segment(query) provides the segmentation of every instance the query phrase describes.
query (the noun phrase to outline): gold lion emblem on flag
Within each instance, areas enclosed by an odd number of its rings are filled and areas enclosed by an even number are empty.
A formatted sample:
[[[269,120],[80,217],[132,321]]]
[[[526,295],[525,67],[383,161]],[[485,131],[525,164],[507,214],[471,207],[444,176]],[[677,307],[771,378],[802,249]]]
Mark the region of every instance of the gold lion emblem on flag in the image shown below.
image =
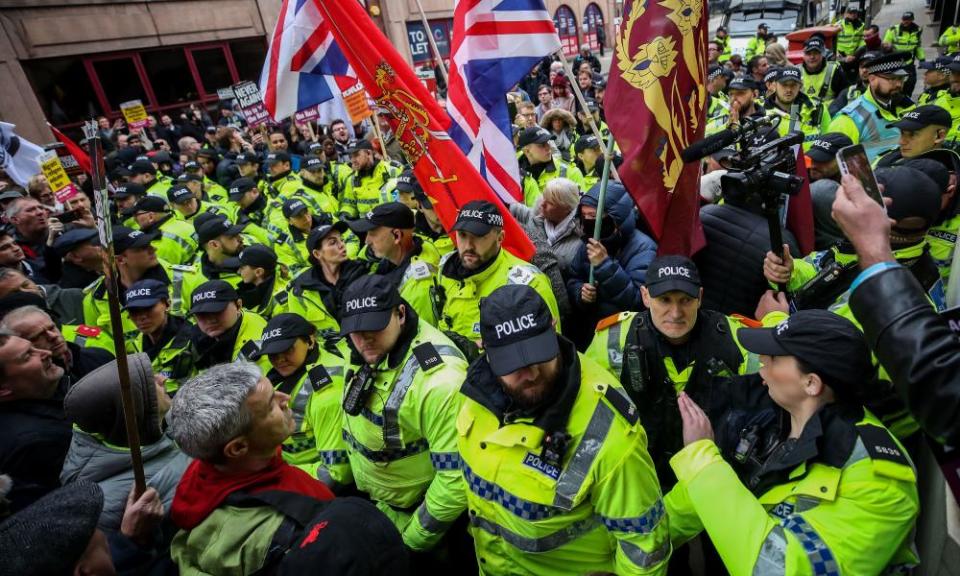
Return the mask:
[[[631,55],[631,35],[635,26],[646,12],[647,0],[635,0],[616,40],[617,61],[621,77],[632,86],[643,92],[642,100],[666,136],[664,144],[658,148],[658,158],[662,167],[663,185],[672,192],[684,167],[679,153],[689,145],[689,138],[700,122],[699,113],[706,99],[704,59],[696,54],[696,36],[703,11],[703,0],[661,0],[658,4],[668,10],[667,18],[675,25],[681,36],[679,44],[674,36],[657,36],[637,46]],[[696,82],[696,94],[682,94],[677,79],[679,60]]]

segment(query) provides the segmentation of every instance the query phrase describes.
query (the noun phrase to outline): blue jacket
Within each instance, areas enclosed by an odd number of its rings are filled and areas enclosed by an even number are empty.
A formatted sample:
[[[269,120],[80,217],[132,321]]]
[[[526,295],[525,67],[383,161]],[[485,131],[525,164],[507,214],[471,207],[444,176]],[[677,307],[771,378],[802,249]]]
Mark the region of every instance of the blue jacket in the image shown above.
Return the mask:
[[[644,283],[646,270],[656,255],[657,245],[654,240],[636,228],[636,213],[633,200],[621,184],[609,181],[605,202],[605,210],[617,224],[622,240],[618,253],[610,255],[593,273],[598,287],[597,302],[593,304],[583,303],[580,298],[581,287],[589,280],[590,265],[586,251],[586,242],[582,243],[571,264],[566,285],[570,300],[579,309],[591,312],[594,319],[598,320],[621,311],[644,310],[640,288]],[[598,206],[599,183],[581,198],[581,205]]]

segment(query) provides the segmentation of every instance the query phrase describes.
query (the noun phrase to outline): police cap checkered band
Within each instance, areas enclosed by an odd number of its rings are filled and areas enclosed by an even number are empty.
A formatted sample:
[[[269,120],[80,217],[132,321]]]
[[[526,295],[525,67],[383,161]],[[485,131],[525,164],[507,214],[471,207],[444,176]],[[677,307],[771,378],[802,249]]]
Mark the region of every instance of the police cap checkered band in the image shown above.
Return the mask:
[[[896,52],[894,53],[881,56],[873,60],[866,68],[869,74],[890,74],[903,75],[907,74],[906,69],[910,64],[911,60],[910,55],[904,52]]]
[[[707,81],[713,80],[722,75],[724,70],[723,66],[714,66],[709,69],[707,77]]]

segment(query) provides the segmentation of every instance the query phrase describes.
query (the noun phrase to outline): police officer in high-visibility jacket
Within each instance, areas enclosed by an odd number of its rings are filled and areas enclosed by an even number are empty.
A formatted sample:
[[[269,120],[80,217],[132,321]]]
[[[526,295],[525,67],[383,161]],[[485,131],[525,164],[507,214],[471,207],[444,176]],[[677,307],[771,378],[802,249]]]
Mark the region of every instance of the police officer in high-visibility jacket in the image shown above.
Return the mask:
[[[193,325],[183,318],[169,314],[170,304],[169,289],[164,283],[151,279],[145,279],[133,284],[126,292],[126,302],[124,308],[137,328],[139,334],[133,338],[133,351],[146,353],[150,359],[155,379],[159,381],[170,395],[174,395],[181,384],[196,374],[195,353],[192,344]]]
[[[665,574],[670,553],[669,529],[658,483],[637,409],[611,374],[575,350],[573,343],[555,333],[550,309],[537,292],[525,285],[502,286],[481,301],[480,328],[485,354],[472,363],[460,392],[467,398],[456,423],[472,535],[483,575],[545,575],[602,573],[631,574]]]
[[[947,27],[938,39],[938,43],[943,51],[943,54],[954,54],[960,51],[960,26],[955,25]]]
[[[376,207],[361,218],[347,223],[357,235],[365,234],[365,242],[368,250],[377,260],[371,267],[371,273],[385,276],[398,287],[401,296],[417,313],[421,320],[435,326],[436,319],[431,295],[435,285],[434,281],[438,268],[440,256],[433,244],[414,235],[415,219],[411,209],[399,202],[389,202]]]
[[[853,3],[849,3],[845,11],[844,18],[836,24],[840,27],[836,37],[836,50],[839,60],[844,60],[851,63],[855,57],[854,55],[857,50],[865,45],[864,39],[865,23],[860,19],[858,10]]]
[[[170,286],[171,302],[171,314],[185,316],[189,307],[190,297],[194,289],[204,280],[193,266],[173,265],[159,259],[156,254],[156,250],[152,245],[153,235],[121,226],[114,226],[112,230],[114,250],[117,264],[121,304],[126,290],[136,282],[145,279],[156,279]],[[99,328],[108,334],[113,334],[106,287],[103,276],[84,290],[83,309],[84,324]],[[137,329],[126,313],[121,315],[125,337],[137,336]],[[131,341],[127,338],[128,348]]]
[[[341,407],[343,359],[326,355],[327,364],[321,354],[323,342],[318,340],[315,327],[298,315],[285,313],[272,318],[263,330],[260,347],[255,357],[267,357],[272,367],[266,374],[275,389],[290,397],[288,404],[295,422],[295,431],[281,444],[284,461],[302,468],[314,477],[329,477],[329,472],[321,472],[317,469],[338,466],[337,474],[342,480],[349,477],[346,447],[341,432],[342,411]],[[317,402],[327,405],[332,411],[329,421],[321,424],[336,431],[336,442],[319,453],[311,421],[306,418],[310,405]],[[340,377],[334,384],[333,373]],[[329,362],[334,357],[336,362]]]
[[[452,229],[456,234],[458,250],[442,258],[437,279],[439,289],[434,292],[437,298],[438,324],[442,330],[453,332],[471,341],[479,341],[479,300],[487,296],[497,288],[506,284],[526,284],[536,290],[545,301],[559,325],[560,320],[557,303],[549,278],[536,267],[521,260],[502,248],[504,238],[503,217],[496,205],[486,201],[470,201],[462,207]]]
[[[292,160],[289,154],[283,151],[276,151],[266,155],[265,160],[265,164],[269,172],[269,190],[268,195],[270,199],[275,199],[279,197],[288,197],[298,190],[303,188],[303,183],[299,175],[292,172]]]
[[[728,416],[710,419],[686,394],[679,398],[685,448],[670,460],[680,482],[665,498],[673,543],[677,544],[706,529],[730,574],[867,574],[908,573],[917,560],[912,551],[912,534],[919,508],[915,469],[902,445],[860,402],[870,389],[873,372],[869,350],[860,332],[850,321],[822,310],[801,310],[773,328],[743,329],[738,335],[744,348],[761,356],[760,376],[730,381],[722,391],[732,403]]]
[[[950,82],[948,90],[941,91],[935,103],[948,111],[951,115],[952,121],[952,125],[947,137],[948,146],[957,149],[960,138],[960,53],[952,57],[950,61],[946,64],[950,74]]]
[[[726,89],[728,79],[724,66],[714,66],[708,69],[706,86],[708,94],[707,115],[707,119],[713,118],[729,111],[729,101],[724,91]]]
[[[837,61],[826,61],[823,55],[826,50],[823,39],[818,36],[813,36],[804,43],[802,71],[802,79],[803,93],[812,100],[822,102],[826,105],[843,90],[846,85],[845,76]]]
[[[580,171],[575,165],[565,162],[559,157],[554,157],[549,143],[556,138],[554,134],[544,128],[536,126],[526,128],[520,133],[517,144],[522,154],[520,165],[522,175],[521,182],[524,198],[524,202],[528,207],[532,207],[548,182],[554,178],[563,177],[570,179],[583,189],[583,177]]]
[[[199,272],[208,280],[218,279],[226,281],[235,286],[242,280],[237,271],[240,263],[237,259],[244,246],[244,240],[241,233],[245,227],[238,225],[234,225],[224,217],[211,215],[199,223],[197,230],[199,248],[201,253],[198,263]]]
[[[417,203],[417,211],[415,217],[415,234],[420,237],[431,242],[437,250],[441,257],[452,252],[456,249],[452,239],[443,227],[429,197],[412,173],[409,183],[414,197]],[[398,187],[401,185],[398,178]]]
[[[596,334],[585,355],[611,372],[619,381],[637,406],[648,437],[650,449],[662,487],[669,489],[677,482],[668,464],[670,457],[682,448],[678,416],[676,412],[676,394],[685,391],[712,412],[712,378],[719,376],[740,375],[756,371],[760,366],[739,345],[735,334],[744,324],[743,320],[700,308],[703,292],[697,266],[688,258],[681,256],[661,256],[651,262],[642,294],[646,312],[622,312],[598,323]]]
[[[929,104],[933,103],[937,100],[941,92],[950,90],[950,71],[948,67],[952,60],[950,57],[939,57],[932,61],[924,61],[919,63],[918,68],[924,71],[924,88],[917,100],[918,105]]]
[[[348,456],[357,488],[368,493],[380,510],[393,520],[408,547],[419,553],[433,548],[466,508],[457,443],[456,419],[462,400],[457,391],[466,373],[467,363],[453,342],[421,319],[401,297],[395,285],[382,275],[367,275],[355,281],[344,291],[341,308],[341,334],[348,337],[351,351],[345,380],[343,434],[348,446]]]
[[[394,199],[392,191],[394,184],[392,180],[399,174],[399,170],[386,160],[376,160],[372,144],[369,140],[361,139],[350,150],[350,157],[354,173],[346,180],[347,184],[340,202],[341,219],[353,219],[368,212],[377,205]]]
[[[287,280],[279,274],[277,255],[271,247],[257,244],[248,247],[244,247],[238,257],[240,265],[237,271],[242,280],[236,287],[238,293],[242,299],[244,308],[255,312],[268,320],[274,315],[274,311],[286,302],[286,294]]]
[[[765,100],[764,107],[768,109],[776,109],[788,115],[792,115],[793,104],[798,106],[797,117],[795,121],[791,116],[790,123],[794,125],[794,130],[801,131],[804,135],[804,149],[809,149],[812,142],[822,133],[826,132],[830,122],[830,116],[823,102],[809,97],[801,91],[803,84],[800,70],[793,67],[786,67],[778,69],[775,81],[775,91],[773,95]]]
[[[193,335],[193,343],[197,351],[197,369],[204,369],[217,364],[239,360],[252,361],[256,359],[256,363],[265,371],[270,367],[267,358],[257,359],[260,339],[267,321],[255,313],[243,309],[241,300],[234,287],[222,280],[210,280],[200,285],[192,295],[190,311],[196,322],[196,328]]]
[[[216,215],[222,215],[228,218],[232,218],[229,212],[221,206],[207,202],[198,198],[188,185],[182,182],[178,182],[168,190],[167,196],[170,206],[174,209],[176,217],[195,228],[194,223],[196,217],[202,214],[209,213]]]
[[[909,64],[909,55],[902,52],[897,52],[878,57],[870,61],[867,67],[868,79],[868,88],[865,93],[848,104],[833,117],[828,131],[845,133],[855,144],[859,143],[863,145],[871,162],[882,153],[896,147],[899,136],[899,130],[889,124],[897,121],[904,113],[913,108],[914,104],[903,92],[905,79],[908,75],[906,68]]]
[[[198,246],[195,228],[188,223],[176,218],[168,206],[166,199],[157,196],[147,195],[139,200],[136,205],[123,213],[126,216],[132,216],[143,232],[154,235],[153,245],[156,249],[158,257],[172,264],[185,265],[192,264],[196,256]]]
[[[922,36],[923,28],[914,23],[914,15],[912,11],[905,11],[900,23],[887,29],[883,39],[885,50],[902,51],[908,55],[907,65],[905,67],[908,74],[904,87],[904,92],[911,96],[917,79],[915,61],[925,59],[925,54],[922,44]]]
[[[750,38],[746,46],[744,57],[744,61],[748,61],[757,56],[763,56],[766,49],[768,34],[768,28],[765,22],[757,25],[757,30],[755,36]]]
[[[171,178],[161,175],[158,178],[158,172],[152,163],[148,159],[135,160],[131,165],[129,169],[131,173],[130,182],[143,186],[147,194],[165,197],[166,191],[174,182]]]

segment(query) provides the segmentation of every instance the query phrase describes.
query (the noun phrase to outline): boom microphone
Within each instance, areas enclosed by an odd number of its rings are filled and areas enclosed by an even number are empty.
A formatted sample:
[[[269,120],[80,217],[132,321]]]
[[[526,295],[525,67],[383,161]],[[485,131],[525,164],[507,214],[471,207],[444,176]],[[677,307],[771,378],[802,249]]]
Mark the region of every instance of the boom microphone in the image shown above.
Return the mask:
[[[698,161],[705,157],[717,152],[735,142],[740,133],[740,129],[732,129],[728,128],[692,144],[682,151],[680,155],[682,160],[687,163]]]

